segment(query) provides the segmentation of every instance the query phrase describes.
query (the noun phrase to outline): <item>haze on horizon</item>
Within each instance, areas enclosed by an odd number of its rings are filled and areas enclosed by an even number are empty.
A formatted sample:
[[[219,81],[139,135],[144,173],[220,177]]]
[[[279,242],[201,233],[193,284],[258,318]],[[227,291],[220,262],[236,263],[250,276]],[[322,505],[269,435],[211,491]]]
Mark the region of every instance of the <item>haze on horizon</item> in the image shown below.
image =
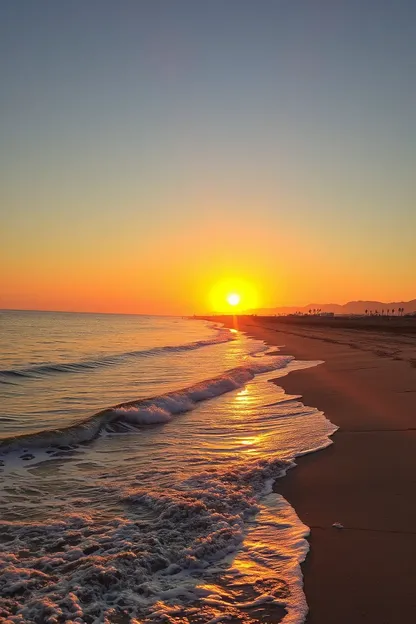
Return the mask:
[[[1,183],[0,308],[12,308],[171,314],[204,313],[212,306],[212,292],[250,292],[246,307],[271,307],[364,299],[399,301],[414,299],[416,212],[415,208],[416,104],[416,4],[410,1],[306,0],[237,0],[201,2],[186,0],[58,2],[3,2],[0,7],[1,142],[0,147]]]

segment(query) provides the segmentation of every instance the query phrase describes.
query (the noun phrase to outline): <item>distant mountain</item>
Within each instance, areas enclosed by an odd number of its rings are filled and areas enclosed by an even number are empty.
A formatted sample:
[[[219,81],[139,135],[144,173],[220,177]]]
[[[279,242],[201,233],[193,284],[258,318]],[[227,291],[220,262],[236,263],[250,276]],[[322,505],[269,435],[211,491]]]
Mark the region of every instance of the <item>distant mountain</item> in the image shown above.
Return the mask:
[[[290,306],[271,308],[261,308],[254,310],[248,312],[260,315],[281,315],[292,314],[296,312],[307,313],[311,310],[320,310],[323,312],[332,312],[336,314],[364,314],[366,310],[374,312],[377,310],[380,314],[383,309],[385,314],[389,308],[391,314],[394,308],[394,314],[398,314],[398,308],[404,308],[404,313],[416,312],[416,299],[406,302],[388,302],[388,303],[377,301],[350,301],[343,305],[337,304],[324,304],[314,303],[304,306]]]

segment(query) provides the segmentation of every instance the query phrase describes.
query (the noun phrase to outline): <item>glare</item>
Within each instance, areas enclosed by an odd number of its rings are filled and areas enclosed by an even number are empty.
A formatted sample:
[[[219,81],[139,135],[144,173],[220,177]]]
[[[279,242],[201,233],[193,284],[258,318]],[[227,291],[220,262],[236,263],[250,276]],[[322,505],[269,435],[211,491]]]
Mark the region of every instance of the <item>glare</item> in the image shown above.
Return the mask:
[[[257,290],[253,283],[234,275],[223,278],[212,284],[208,294],[210,308],[217,313],[224,314],[230,313],[230,309],[241,312],[253,310],[259,307],[260,303]]]
[[[240,295],[236,293],[232,293],[227,296],[227,300],[228,302],[231,306],[235,306],[239,304],[240,302]]]

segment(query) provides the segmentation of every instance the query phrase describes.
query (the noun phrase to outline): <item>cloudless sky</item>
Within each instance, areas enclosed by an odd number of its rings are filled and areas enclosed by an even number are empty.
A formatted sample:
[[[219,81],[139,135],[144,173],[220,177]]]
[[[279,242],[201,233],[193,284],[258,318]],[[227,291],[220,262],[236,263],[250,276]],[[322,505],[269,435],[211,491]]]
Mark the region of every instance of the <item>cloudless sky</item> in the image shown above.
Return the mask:
[[[0,3],[0,307],[160,313],[204,312],[214,304],[210,292],[222,283],[257,291],[246,303],[268,306],[363,299],[398,300],[416,298],[416,213],[415,194],[416,134],[416,3],[411,0],[5,0]]]

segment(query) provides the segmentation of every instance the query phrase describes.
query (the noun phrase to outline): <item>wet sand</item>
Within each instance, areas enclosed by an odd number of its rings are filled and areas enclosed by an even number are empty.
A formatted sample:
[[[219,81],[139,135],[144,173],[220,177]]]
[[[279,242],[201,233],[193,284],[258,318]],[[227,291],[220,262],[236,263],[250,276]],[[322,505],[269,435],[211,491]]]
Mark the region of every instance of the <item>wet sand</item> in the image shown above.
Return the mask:
[[[401,624],[414,621],[416,610],[416,335],[398,331],[387,333],[366,328],[358,330],[329,327],[291,326],[272,319],[239,318],[239,329],[272,345],[283,346],[280,352],[292,354],[299,359],[325,361],[317,367],[293,373],[277,381],[289,394],[302,394],[304,404],[322,409],[330,420],[341,428],[333,437],[334,444],[326,450],[297,459],[298,467],[275,484],[275,489],[292,504],[301,520],[311,527],[311,550],[303,567],[306,597],[310,608],[308,624]],[[343,529],[332,527],[337,522],[343,525]],[[230,324],[230,318],[222,320]]]

